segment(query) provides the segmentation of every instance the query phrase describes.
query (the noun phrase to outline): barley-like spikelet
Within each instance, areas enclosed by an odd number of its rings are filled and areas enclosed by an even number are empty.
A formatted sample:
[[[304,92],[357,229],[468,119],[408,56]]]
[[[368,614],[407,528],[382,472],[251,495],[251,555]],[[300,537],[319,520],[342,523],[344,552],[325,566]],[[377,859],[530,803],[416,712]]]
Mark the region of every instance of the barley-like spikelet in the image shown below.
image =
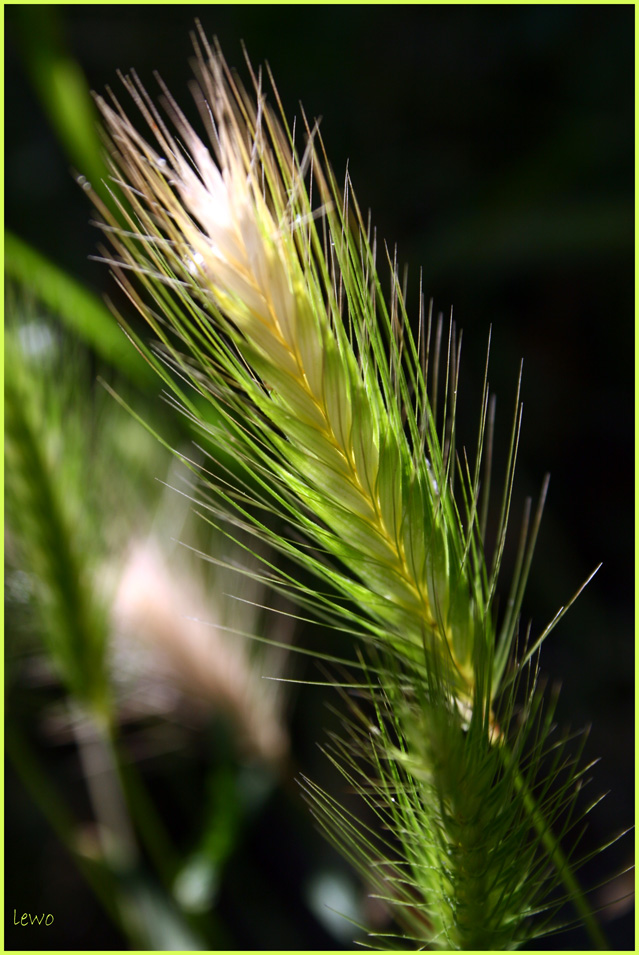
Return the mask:
[[[168,103],[186,156],[135,77],[125,83],[156,134],[157,146],[151,149],[120,110],[99,100],[117,150],[113,158],[128,189],[135,227],[147,231],[146,242],[138,243],[121,234],[113,236],[124,265],[146,273],[157,271],[165,281],[205,302],[218,328],[199,321],[197,331],[208,347],[207,360],[220,368],[244,394],[246,417],[270,422],[260,437],[271,446],[282,479],[315,516],[304,530],[354,572],[365,587],[367,612],[388,627],[388,640],[394,645],[412,645],[421,657],[425,643],[435,647],[448,664],[456,695],[468,704],[473,700],[473,632],[481,626],[466,574],[451,573],[451,526],[446,478],[423,451],[434,441],[405,400],[408,384],[399,366],[393,372],[400,382],[390,383],[386,360],[381,367],[369,324],[375,319],[359,301],[349,302],[349,314],[357,323],[348,337],[339,311],[344,290],[328,273],[330,256],[339,256],[342,270],[353,255],[370,256],[370,248],[356,246],[327,173],[322,172],[312,141],[305,156],[320,190],[331,231],[329,256],[322,250],[302,171],[279,125],[260,99],[257,113],[227,74],[221,61],[212,57],[208,66],[200,63],[202,85],[212,110],[212,133],[217,162],[172,101]],[[423,415],[427,402],[423,393],[419,398]],[[424,380],[416,374],[416,384],[424,391]],[[387,346],[400,353],[395,339]],[[401,411],[411,419],[403,424]]]
[[[407,936],[439,949],[515,947],[531,935],[530,918],[561,880],[586,921],[592,917],[549,827],[571,809],[580,772],[574,765],[550,797],[548,779],[542,778],[543,812],[532,798],[552,722],[542,719],[534,669],[524,690],[524,716],[519,724],[513,717],[517,676],[505,675],[541,513],[524,523],[513,582],[500,629],[496,630],[493,602],[508,520],[520,417],[517,403],[492,569],[488,570],[483,549],[484,504],[479,501],[482,447],[491,423],[487,387],[482,398],[477,460],[473,469],[454,455],[458,349],[450,327],[443,436],[439,436],[427,379],[437,377],[423,307],[416,336],[408,324],[395,263],[391,261],[391,304],[386,307],[375,265],[375,245],[347,183],[340,189],[324,159],[317,129],[306,126],[307,144],[300,160],[292,131],[267,107],[259,78],[254,76],[255,105],[202,36],[204,54],[198,49],[198,102],[211,144],[204,144],[165,89],[165,105],[175,136],[135,75],[123,81],[154,136],[150,146],[115,100],[97,99],[108,126],[115,191],[113,208],[100,207],[116,256],[105,255],[123,288],[148,321],[162,346],[161,358],[139,344],[192,420],[235,462],[227,477],[219,460],[205,477],[207,514],[257,534],[328,586],[315,590],[283,568],[266,564],[264,578],[325,619],[363,639],[370,657],[359,665],[369,709],[358,711],[347,740],[336,741],[332,758],[381,824],[380,833],[353,819],[331,798],[309,783],[306,793],[331,837],[394,903]],[[562,612],[523,655],[527,664]],[[290,535],[269,523],[273,514],[293,528]]]

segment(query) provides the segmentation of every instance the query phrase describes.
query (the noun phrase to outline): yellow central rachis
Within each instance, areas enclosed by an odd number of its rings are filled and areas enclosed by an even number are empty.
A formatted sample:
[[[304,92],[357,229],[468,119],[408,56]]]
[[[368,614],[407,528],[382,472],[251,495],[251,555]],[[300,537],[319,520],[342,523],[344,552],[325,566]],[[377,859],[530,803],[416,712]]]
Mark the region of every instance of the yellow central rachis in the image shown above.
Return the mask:
[[[284,349],[290,360],[292,375],[317,411],[320,421],[313,422],[317,431],[328,444],[333,447],[343,462],[346,478],[361,497],[364,511],[362,518],[386,544],[394,560],[389,560],[414,594],[416,602],[421,604],[425,626],[432,630],[436,625],[426,591],[414,580],[407,563],[403,544],[388,528],[382,514],[379,498],[369,493],[358,472],[352,447],[340,440],[330,416],[324,396],[313,391],[299,348],[295,343],[296,321],[299,305],[294,295],[286,304],[291,308],[287,324],[281,322],[270,292],[269,278],[273,284],[285,284],[288,290],[287,270],[281,256],[285,252],[272,243],[269,257],[268,252],[259,258],[271,261],[265,284],[260,286],[257,276],[235,266],[243,281],[250,285],[263,300],[266,314],[260,311],[252,311],[248,316],[245,310],[234,308],[231,303],[225,306],[245,334],[248,341],[252,340],[252,332],[259,326],[268,330],[276,343]],[[209,255],[206,259],[208,276],[212,291],[227,302],[233,283],[225,288],[215,270],[217,258]],[[298,263],[289,263],[288,274],[295,274],[299,269]],[[269,357],[273,351],[261,339],[260,344]],[[270,244],[262,229],[257,228],[265,244]],[[322,358],[318,340],[318,361]],[[324,334],[332,335],[331,329],[325,329]],[[283,328],[288,327],[289,336],[285,335]],[[257,208],[254,218],[257,224]],[[245,213],[248,207],[243,203]],[[303,304],[308,308],[309,302]]]

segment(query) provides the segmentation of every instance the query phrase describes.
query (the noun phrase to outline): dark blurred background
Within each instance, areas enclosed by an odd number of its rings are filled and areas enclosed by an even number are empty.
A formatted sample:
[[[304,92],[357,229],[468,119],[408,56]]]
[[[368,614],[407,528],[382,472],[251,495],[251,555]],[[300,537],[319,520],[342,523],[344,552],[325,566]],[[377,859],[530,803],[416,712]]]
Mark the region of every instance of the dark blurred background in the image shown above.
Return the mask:
[[[288,117],[298,114],[300,101],[309,117],[320,116],[325,148],[339,179],[348,168],[361,208],[371,210],[378,233],[409,267],[409,303],[416,303],[420,267],[426,296],[464,330],[459,415],[461,438],[474,447],[488,330],[492,326],[490,386],[498,395],[497,447],[507,442],[520,359],[524,358],[524,419],[512,521],[518,522],[526,495],[537,494],[546,470],[551,474],[550,491],[524,611],[538,633],[600,561],[603,567],[547,644],[541,661],[551,680],[562,683],[559,720],[576,728],[592,721],[587,757],[602,757],[588,791],[611,793],[592,814],[582,850],[588,851],[634,821],[633,459],[634,7],[617,5],[409,6],[80,5],[6,7],[5,225],[101,295],[113,291],[107,268],[88,260],[98,243],[88,202],[74,180],[69,159],[46,117],[34,77],[38,49],[53,45],[77,61],[93,90],[118,89],[116,71],[134,68],[152,92],[157,69],[179,102],[187,103],[194,18],[219,39],[226,58],[246,78],[242,41],[253,64],[270,63]],[[6,799],[8,948],[44,947],[12,930],[10,915],[35,883],[61,914],[55,948],[117,948],[124,945],[93,906],[85,891],[10,774]],[[235,910],[254,868],[265,867],[274,898],[294,898],[308,855],[325,851],[299,809],[299,844],[281,844],[286,808],[275,797],[266,820],[230,875],[221,911],[231,928],[231,947],[308,949],[341,946],[308,917],[293,916],[291,903],[279,922],[263,899],[249,913]],[[322,772],[314,744],[321,738],[322,706],[299,695],[293,710],[295,757],[306,773]],[[632,862],[629,838],[584,868],[584,883],[594,884]],[[633,947],[632,915],[627,912],[605,924],[613,948]],[[577,931],[548,941],[551,948],[587,948],[587,937]],[[67,872],[58,886],[51,885],[52,859]],[[246,923],[262,919],[257,934]]]

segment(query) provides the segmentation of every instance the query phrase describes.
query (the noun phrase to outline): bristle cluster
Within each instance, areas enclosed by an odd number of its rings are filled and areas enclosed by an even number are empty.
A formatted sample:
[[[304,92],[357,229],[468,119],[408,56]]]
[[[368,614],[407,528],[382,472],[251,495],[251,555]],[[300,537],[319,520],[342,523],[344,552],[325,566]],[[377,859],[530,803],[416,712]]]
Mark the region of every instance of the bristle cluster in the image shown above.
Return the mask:
[[[492,409],[484,385],[475,468],[455,453],[455,403],[460,351],[451,325],[446,366],[443,434],[437,428],[439,325],[434,358],[423,307],[416,335],[410,327],[395,261],[391,261],[391,296],[386,306],[376,268],[376,248],[349,186],[339,188],[326,162],[317,130],[305,125],[308,141],[301,159],[295,150],[295,133],[266,104],[260,77],[253,74],[253,100],[201,37],[198,46],[198,104],[211,141],[203,142],[165,89],[165,104],[175,135],[135,75],[123,81],[154,136],[150,146],[116,101],[98,100],[109,131],[115,193],[113,208],[100,207],[116,256],[106,255],[121,285],[157,334],[163,356],[139,343],[183,408],[211,441],[214,459],[202,501],[211,521],[229,522],[267,542],[318,580],[318,589],[265,560],[267,581],[322,619],[360,638],[368,655],[360,660],[361,687],[369,702],[334,749],[332,758],[390,835],[379,837],[310,783],[306,789],[324,828],[395,904],[407,937],[436,948],[515,948],[530,932],[527,919],[554,882],[548,875],[546,852],[572,894],[578,895],[547,824],[570,802],[574,777],[538,812],[531,794],[550,725],[513,725],[518,677],[506,673],[542,509],[524,523],[514,578],[501,627],[497,632],[493,603],[508,521],[520,421],[517,399],[492,568],[488,569],[483,546],[489,480],[481,489],[483,443],[491,444]],[[534,677],[523,696],[529,711],[538,706]],[[550,627],[524,655],[530,661]]]
[[[276,119],[260,98],[255,110],[216,57],[206,64],[200,59],[200,80],[210,112],[213,141],[210,148],[197,136],[172,99],[167,103],[180,137],[181,148],[135,76],[125,83],[156,136],[156,148],[149,147],[120,109],[98,100],[111,132],[118,175],[128,184],[129,224],[146,231],[143,243],[116,232],[113,239],[122,257],[118,264],[158,278],[203,302],[208,318],[197,316],[209,363],[228,370],[253,411],[272,425],[268,438],[276,465],[316,520],[306,532],[348,567],[370,592],[367,609],[374,619],[388,626],[391,645],[410,644],[422,655],[425,644],[446,658],[457,694],[473,702],[473,653],[468,631],[485,625],[476,615],[465,572],[451,592],[450,532],[445,513],[446,475],[432,465],[434,437],[401,398],[410,388],[400,362],[393,369],[392,394],[388,363],[370,343],[372,316],[355,301],[349,312],[358,325],[348,337],[337,306],[344,268],[353,271],[352,255],[358,251],[337,202],[343,204],[311,141],[308,156],[331,231],[331,252],[341,263],[336,283],[317,231],[302,169]],[[415,384],[423,391],[421,370],[412,369]],[[411,417],[408,425],[398,420],[397,397],[403,414]],[[390,347],[399,350],[396,334]]]

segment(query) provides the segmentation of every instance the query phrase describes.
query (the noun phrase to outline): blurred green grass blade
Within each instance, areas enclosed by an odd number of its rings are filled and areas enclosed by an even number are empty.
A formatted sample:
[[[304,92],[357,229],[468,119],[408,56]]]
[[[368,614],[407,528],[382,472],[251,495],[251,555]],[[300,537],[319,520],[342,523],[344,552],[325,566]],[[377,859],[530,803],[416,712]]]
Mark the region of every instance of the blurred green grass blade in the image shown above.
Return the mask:
[[[108,194],[102,183],[108,176],[98,132],[97,115],[88,85],[80,66],[68,53],[59,14],[54,4],[39,7],[38,16],[32,16],[30,7],[17,5],[12,14],[12,20],[17,30],[19,46],[29,77],[49,121],[68,157],[80,173],[90,180],[94,188],[105,198]]]
[[[6,277],[28,288],[30,292],[60,318],[68,328],[76,334],[103,359],[113,365],[135,384],[148,385],[156,383],[156,377],[125,335],[112,314],[104,304],[81,284],[18,237],[6,231],[4,239]]]
[[[71,516],[71,502],[84,491],[65,480],[73,471],[70,461],[73,430],[62,416],[59,425],[60,433],[53,435],[45,429],[49,410],[43,403],[47,399],[41,391],[41,378],[27,370],[11,337],[5,340],[5,449],[7,530],[14,536],[24,569],[33,576],[36,583],[36,604],[41,623],[43,640],[60,675],[72,694],[85,703],[101,719],[108,713],[110,704],[106,661],[107,623],[105,613],[91,586],[88,570],[90,555],[82,545],[82,538]],[[63,446],[65,458],[58,452]]]

